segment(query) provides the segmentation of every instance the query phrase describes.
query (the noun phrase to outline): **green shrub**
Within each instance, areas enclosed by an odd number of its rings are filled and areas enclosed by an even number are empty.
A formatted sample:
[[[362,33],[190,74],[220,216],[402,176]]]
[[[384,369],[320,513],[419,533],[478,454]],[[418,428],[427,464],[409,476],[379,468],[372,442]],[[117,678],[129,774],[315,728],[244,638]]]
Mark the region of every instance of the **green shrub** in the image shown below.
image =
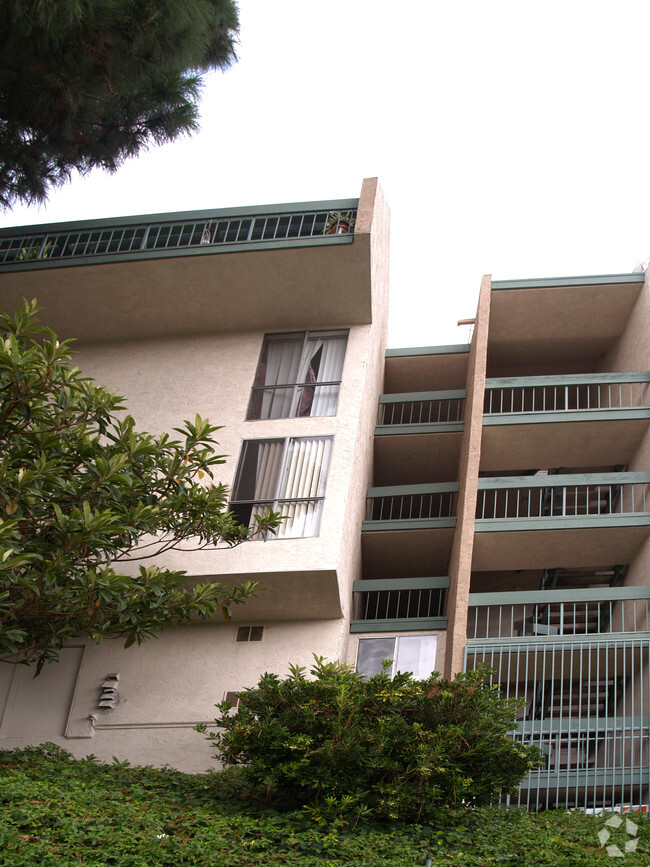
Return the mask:
[[[219,705],[218,731],[205,735],[215,745],[217,757],[227,765],[243,765],[249,779],[289,805],[311,803],[310,812],[330,816],[353,812],[372,819],[418,821],[432,817],[440,807],[487,804],[502,791],[511,791],[540,760],[539,750],[514,743],[506,734],[516,727],[517,700],[503,700],[485,668],[459,675],[452,682],[436,676],[417,682],[408,674],[399,674],[392,680],[386,671],[366,679],[349,667],[317,658],[308,680],[303,669],[292,665],[290,676],[284,680],[273,674],[264,674],[256,688],[239,694],[239,708],[233,713],[226,702]]]

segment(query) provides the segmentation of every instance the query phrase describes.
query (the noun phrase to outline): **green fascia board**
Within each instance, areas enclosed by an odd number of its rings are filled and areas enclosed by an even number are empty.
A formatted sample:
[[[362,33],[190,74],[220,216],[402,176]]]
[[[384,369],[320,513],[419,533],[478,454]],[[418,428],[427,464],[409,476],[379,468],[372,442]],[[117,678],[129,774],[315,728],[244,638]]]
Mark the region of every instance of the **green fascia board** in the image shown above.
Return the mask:
[[[621,586],[619,587],[585,588],[533,591],[470,593],[468,599],[468,607],[481,606],[518,605],[556,603],[585,602],[601,602],[627,600],[650,599],[650,586]]]
[[[401,393],[381,394],[378,400],[380,404],[423,402],[435,400],[452,399],[466,399],[467,393],[465,389],[418,392]]]
[[[464,422],[448,423],[435,423],[379,425],[375,428],[375,436],[390,436],[426,434],[455,433],[462,432],[464,428]]]
[[[541,769],[537,771],[531,771],[528,777],[518,785],[520,790],[534,788],[542,791],[548,788],[588,788],[605,786],[610,787],[632,783],[645,784],[650,781],[650,770],[639,765],[611,769],[600,769],[588,768],[572,771],[561,769],[554,770],[548,769]]]
[[[536,476],[486,477],[478,479],[478,490],[490,490],[512,488],[541,488],[588,485],[618,485],[638,483],[643,484],[650,483],[650,472],[622,472],[618,473],[598,473],[564,474]]]
[[[496,290],[538,288],[556,288],[578,286],[629,284],[644,284],[644,272],[631,273],[608,275],[582,276],[551,278],[541,278],[491,281],[491,289]]]
[[[650,513],[626,513],[624,514],[614,514],[587,516],[548,517],[534,518],[493,519],[475,519],[475,532],[510,532],[538,530],[595,529],[606,527],[619,527],[650,526]]]
[[[465,648],[467,655],[490,653],[522,653],[526,652],[537,653],[541,650],[552,653],[563,647],[587,651],[607,649],[624,650],[637,649],[646,650],[650,644],[650,632],[628,632],[626,633],[590,633],[575,635],[565,635],[530,637],[532,636],[516,636],[474,639],[467,639]]]
[[[362,532],[390,531],[413,530],[422,530],[446,528],[455,528],[456,524],[456,517],[451,518],[421,519],[386,520],[382,521],[372,521],[368,520],[362,522]]]
[[[435,630],[446,630],[448,625],[448,617],[437,617],[435,618],[411,618],[380,620],[353,620],[350,624],[350,633],[381,632],[397,632],[412,631]]]
[[[650,407],[648,408],[622,408],[554,411],[542,411],[527,413],[497,413],[483,414],[483,426],[498,426],[522,424],[536,424],[566,422],[573,423],[603,421],[622,421],[627,420],[650,419]]]
[[[508,733],[510,737],[524,734],[535,736],[540,734],[561,733],[598,732],[603,733],[621,732],[626,730],[646,728],[650,727],[650,717],[641,716],[623,717],[581,717],[576,716],[572,718],[533,720],[522,720],[518,728]]]
[[[453,345],[431,346],[404,348],[392,348],[386,350],[386,358],[437,355],[469,353],[470,349],[470,344],[457,344]]]
[[[266,241],[208,245],[204,247],[187,247],[164,250],[153,250],[73,257],[62,259],[33,260],[0,264],[0,272],[8,272],[84,266],[133,261],[192,257],[190,256],[220,255],[226,253],[238,253],[301,247],[351,244],[354,240],[354,234],[340,234]]]
[[[404,496],[435,493],[456,492],[459,490],[459,482],[445,482],[443,483],[437,483],[410,485],[375,487],[368,488],[366,496],[371,499],[374,498],[396,496]]]
[[[353,582],[353,592],[365,592],[399,590],[442,589],[449,589],[450,581],[449,575],[440,577],[424,577],[414,578],[358,580]]]
[[[200,221],[204,219],[218,219],[243,217],[330,210],[350,210],[358,208],[359,198],[249,206],[218,209],[210,209],[125,216],[55,223],[47,223],[17,226],[0,229],[0,238],[55,232],[64,232],[82,231],[148,224],[172,223],[188,221]]]
[[[650,382],[650,371],[636,371],[634,372],[612,372],[581,374],[549,375],[539,376],[493,378],[486,379],[485,390],[496,388],[511,388],[548,386],[559,385],[590,385],[616,383]]]

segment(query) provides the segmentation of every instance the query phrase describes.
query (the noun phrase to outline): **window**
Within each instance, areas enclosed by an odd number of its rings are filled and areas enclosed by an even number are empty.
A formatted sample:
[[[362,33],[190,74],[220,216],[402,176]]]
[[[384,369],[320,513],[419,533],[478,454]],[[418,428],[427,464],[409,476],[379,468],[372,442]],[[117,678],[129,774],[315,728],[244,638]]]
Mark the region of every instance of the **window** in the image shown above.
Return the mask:
[[[305,537],[318,535],[333,437],[305,437],[285,439],[251,440],[244,441],[234,485],[234,494],[230,507],[242,524],[250,526],[254,525],[254,516],[271,508],[281,512],[286,518],[279,527],[275,538]]]
[[[347,341],[347,332],[305,332],[289,334],[266,335],[254,382],[247,416],[248,420],[316,416],[331,416],[336,414],[341,377]]]
[[[436,653],[437,636],[433,635],[425,636],[408,636],[359,639],[357,661],[357,670],[367,677],[381,672],[383,660],[388,659],[394,661],[390,670],[391,677],[398,672],[411,672],[415,679],[425,679],[431,675],[434,670]]]

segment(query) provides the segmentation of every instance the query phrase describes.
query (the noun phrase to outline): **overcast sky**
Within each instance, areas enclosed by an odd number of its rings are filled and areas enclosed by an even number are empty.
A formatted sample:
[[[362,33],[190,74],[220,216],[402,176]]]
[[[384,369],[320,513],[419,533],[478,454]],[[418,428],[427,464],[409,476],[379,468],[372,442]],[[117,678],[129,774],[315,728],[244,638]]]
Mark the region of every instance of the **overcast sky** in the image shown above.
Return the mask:
[[[45,208],[18,208],[0,218],[0,226],[124,215],[359,196],[362,177],[378,176],[391,206],[391,347],[466,342],[469,332],[455,323],[474,314],[481,275],[490,272],[497,279],[629,272],[650,254],[650,71],[647,57],[650,5],[646,0],[535,2],[528,0],[415,0],[399,3],[383,0],[241,0],[241,60],[230,72],[209,77],[202,102],[203,128],[199,135],[150,152],[112,176],[98,172],[54,192]]]

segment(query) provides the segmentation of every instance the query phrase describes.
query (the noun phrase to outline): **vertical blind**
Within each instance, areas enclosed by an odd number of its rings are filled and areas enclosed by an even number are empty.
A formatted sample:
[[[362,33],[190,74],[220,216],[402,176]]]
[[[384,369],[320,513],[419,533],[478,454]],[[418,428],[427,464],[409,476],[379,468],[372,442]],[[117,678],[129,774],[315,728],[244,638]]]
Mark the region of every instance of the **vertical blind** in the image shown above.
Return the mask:
[[[315,536],[318,532],[332,445],[332,437],[306,437],[300,438],[253,441],[245,441],[238,471],[233,507],[242,522],[253,524],[255,515],[273,507],[287,517],[276,533],[279,538]]]

